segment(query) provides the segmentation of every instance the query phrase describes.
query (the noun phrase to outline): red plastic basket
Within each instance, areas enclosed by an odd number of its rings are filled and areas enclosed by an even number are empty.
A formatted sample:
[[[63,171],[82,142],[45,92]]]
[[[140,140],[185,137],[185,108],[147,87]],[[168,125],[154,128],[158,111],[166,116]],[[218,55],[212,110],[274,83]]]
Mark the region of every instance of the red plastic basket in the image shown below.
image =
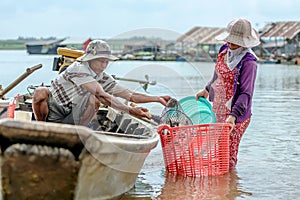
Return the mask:
[[[198,176],[221,175],[227,173],[229,170],[229,136],[230,124],[224,123],[215,123],[211,124],[201,124],[185,126],[171,127],[167,125],[162,125],[157,129],[160,136],[165,166],[166,170],[170,173],[187,176]]]

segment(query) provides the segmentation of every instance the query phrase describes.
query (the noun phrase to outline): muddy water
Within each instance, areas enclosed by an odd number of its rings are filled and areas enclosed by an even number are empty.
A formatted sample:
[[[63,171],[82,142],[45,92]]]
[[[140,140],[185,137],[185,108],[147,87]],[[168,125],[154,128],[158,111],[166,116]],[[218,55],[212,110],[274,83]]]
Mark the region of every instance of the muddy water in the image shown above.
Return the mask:
[[[298,124],[300,120],[300,67],[284,65],[264,65],[260,64],[257,79],[253,103],[253,116],[250,125],[241,141],[238,164],[236,170],[222,176],[197,178],[175,176],[165,173],[161,148],[160,144],[150,153],[138,177],[135,187],[125,195],[123,199],[220,199],[230,200],[237,199],[277,199],[298,199],[300,194],[300,169],[300,129]],[[212,75],[213,63],[147,62],[134,62],[120,61],[112,64],[107,68],[108,73],[124,77],[145,80],[145,74],[149,75],[149,80],[158,82],[154,85],[148,85],[147,93],[154,95],[167,94],[179,99],[189,95],[194,95],[196,91],[203,87]],[[49,83],[56,73],[51,71],[53,56],[29,56],[23,51],[0,51],[0,69],[8,68],[1,75],[1,83],[4,87],[25,71],[27,67],[40,63],[44,66],[42,70],[36,72],[11,91],[8,96],[18,93],[23,93],[28,85],[33,84]],[[134,90],[144,92],[142,84],[119,82]],[[146,104],[152,113],[160,114],[163,108],[157,104]]]
[[[223,176],[198,178],[183,177],[173,176],[165,172],[160,145],[151,152],[137,181],[136,187],[127,194],[125,199],[217,199],[224,200],[243,199],[298,199],[300,194],[299,190],[300,186],[300,129],[298,124],[300,120],[300,66],[274,65],[264,65],[260,64],[256,84],[253,106],[253,115],[251,123],[244,136],[241,142],[237,169]],[[178,90],[183,92],[177,96],[191,95],[190,90],[182,90],[182,86],[187,84],[183,82],[178,84]],[[201,69],[201,65],[197,68],[204,73],[210,73],[209,66],[203,62],[202,66],[206,69]],[[210,76],[203,74],[204,79]],[[188,79],[193,81],[193,76]],[[175,87],[173,90],[178,91]]]

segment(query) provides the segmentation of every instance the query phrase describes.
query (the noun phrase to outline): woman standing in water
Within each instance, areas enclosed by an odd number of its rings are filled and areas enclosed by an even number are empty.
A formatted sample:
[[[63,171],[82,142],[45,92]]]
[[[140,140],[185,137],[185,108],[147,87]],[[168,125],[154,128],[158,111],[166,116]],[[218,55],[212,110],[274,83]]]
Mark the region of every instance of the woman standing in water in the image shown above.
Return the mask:
[[[257,32],[252,27],[250,22],[245,19],[239,19],[230,22],[227,27],[227,32],[216,39],[227,42],[220,48],[215,68],[213,77],[210,82],[206,85],[205,89],[199,91],[196,95],[196,100],[200,97],[209,98],[209,100],[213,102],[213,109],[216,114],[217,122],[222,123],[226,122],[232,124],[232,127],[230,135],[230,169],[234,169],[237,163],[237,157],[239,145],[241,139],[250,122],[252,113],[251,111],[254,88],[257,70],[257,58],[251,48],[261,44]]]

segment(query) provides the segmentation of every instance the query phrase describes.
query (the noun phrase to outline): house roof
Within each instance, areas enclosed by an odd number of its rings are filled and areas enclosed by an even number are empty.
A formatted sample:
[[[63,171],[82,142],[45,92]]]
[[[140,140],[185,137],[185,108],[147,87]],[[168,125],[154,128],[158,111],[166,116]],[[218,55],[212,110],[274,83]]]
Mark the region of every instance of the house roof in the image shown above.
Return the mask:
[[[221,41],[219,41],[215,39],[215,38],[221,34],[226,31],[226,28],[212,27],[195,27],[177,39],[177,42],[194,42],[200,44],[218,44],[223,42]]]
[[[195,27],[194,27],[186,33],[178,38],[177,41],[177,42],[181,42],[186,38],[187,38],[193,33],[199,29],[201,28],[197,26]]]
[[[300,31],[300,21],[290,21],[288,22],[280,22],[270,23],[268,24],[262,29],[260,37],[283,37],[289,39],[293,39]]]

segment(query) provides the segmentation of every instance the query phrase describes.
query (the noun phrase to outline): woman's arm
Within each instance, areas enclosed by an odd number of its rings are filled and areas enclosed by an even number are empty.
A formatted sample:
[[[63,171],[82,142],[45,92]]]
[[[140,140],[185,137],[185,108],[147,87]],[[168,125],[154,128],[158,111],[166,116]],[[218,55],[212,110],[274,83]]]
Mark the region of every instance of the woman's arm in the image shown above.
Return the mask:
[[[238,117],[242,116],[249,108],[247,108],[251,105],[250,103],[252,100],[253,95],[254,91],[254,87],[256,76],[257,70],[257,66],[256,61],[252,60],[249,60],[242,63],[243,66],[240,71],[240,77],[238,83],[236,92],[234,95],[234,100],[231,111],[230,115],[231,115],[235,116],[238,120]]]

